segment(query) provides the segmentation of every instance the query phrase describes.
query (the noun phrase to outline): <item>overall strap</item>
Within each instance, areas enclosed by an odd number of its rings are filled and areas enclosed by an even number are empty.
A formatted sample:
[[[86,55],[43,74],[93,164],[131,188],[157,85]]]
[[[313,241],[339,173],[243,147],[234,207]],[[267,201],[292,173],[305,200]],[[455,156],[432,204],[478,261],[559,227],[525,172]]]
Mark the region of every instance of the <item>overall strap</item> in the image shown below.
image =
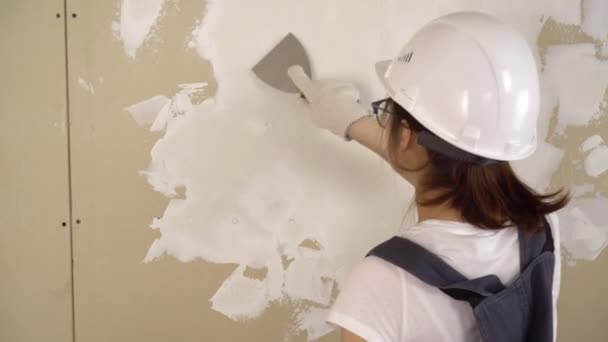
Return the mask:
[[[407,239],[396,236],[373,248],[367,255],[376,256],[401,268],[425,283],[438,288],[451,297],[457,300],[467,301],[474,308],[484,299],[502,291],[505,287],[496,275],[488,275],[473,279],[467,278],[436,255],[423,247]],[[554,250],[554,244],[550,226],[544,218],[544,233],[530,234],[519,229],[519,238],[520,260],[522,271],[537,257],[544,252]]]
[[[452,267],[436,255],[419,245],[409,240],[399,237],[394,237],[372,249],[368,254],[381,258],[403,269],[425,283],[438,288],[451,297],[455,299],[468,301],[472,306],[476,306],[484,298],[502,290],[504,287],[498,278],[494,275],[490,275],[470,280]]]
[[[395,236],[374,248],[367,254],[379,257],[409,272],[427,284],[437,287],[444,287],[454,283],[466,281],[468,279],[453,268],[436,255],[423,247],[407,239]]]
[[[554,252],[554,244],[550,226],[547,220],[543,216],[543,229],[544,233],[538,233],[530,234],[520,229],[518,230],[519,238],[520,264],[521,271],[525,270],[528,265],[537,257],[544,252],[547,251]]]

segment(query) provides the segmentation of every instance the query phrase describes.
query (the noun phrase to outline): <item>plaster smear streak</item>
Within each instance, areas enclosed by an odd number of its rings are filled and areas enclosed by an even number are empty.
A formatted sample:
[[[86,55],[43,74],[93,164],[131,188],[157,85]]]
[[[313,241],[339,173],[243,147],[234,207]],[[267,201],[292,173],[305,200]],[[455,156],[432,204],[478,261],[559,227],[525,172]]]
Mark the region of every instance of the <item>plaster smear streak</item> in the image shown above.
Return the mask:
[[[608,39],[608,24],[605,22],[608,17],[608,1],[602,0],[583,0],[583,22],[582,27],[584,31],[598,40],[605,41]]]
[[[151,246],[144,260],[149,262],[168,254],[184,262],[201,259],[214,263],[235,264],[235,269],[212,297],[212,308],[235,320],[256,318],[273,302],[294,301],[300,304],[289,330],[305,331],[309,339],[316,339],[331,330],[323,321],[334,288],[339,289],[349,271],[372,246],[399,231],[412,194],[411,188],[382,161],[355,143],[345,143],[331,134],[313,127],[296,96],[279,92],[261,83],[251,72],[250,68],[290,31],[304,43],[311,59],[314,77],[351,80],[361,87],[364,104],[386,95],[375,77],[374,63],[392,57],[415,30],[431,19],[454,10],[487,10],[524,31],[531,45],[536,45],[544,18],[552,17],[569,23],[580,24],[580,3],[576,1],[482,1],[468,0],[456,1],[308,0],[269,0],[251,1],[209,1],[206,12],[188,45],[211,62],[218,87],[217,93],[200,104],[192,104],[192,95],[185,86],[176,94],[158,95],[126,109],[141,124],[166,133],[151,150],[152,163],[143,173],[154,188],[171,199],[162,217],[153,221],[152,226],[162,234]],[[599,84],[593,84],[593,94],[555,92],[563,78],[564,59],[572,59],[594,81],[603,67],[590,56],[582,61],[574,60],[586,46],[570,51],[564,46],[565,52],[552,53],[547,66],[553,73],[543,80],[543,93],[548,95],[543,104],[540,139],[550,136],[548,123],[559,96],[569,111],[590,117],[596,112]],[[536,158],[517,164],[524,178],[542,190],[563,159],[564,152],[545,142],[537,153],[545,167],[540,168]],[[595,199],[576,205],[583,214],[574,217],[587,232],[569,241],[583,241],[584,247],[573,245],[576,251],[583,250],[589,258],[604,245],[588,245],[586,239],[599,236],[596,217],[584,210],[595,208]],[[156,17],[160,8],[154,0],[142,10],[146,18]],[[147,20],[145,25],[133,27],[142,33],[155,20]],[[261,275],[251,276],[247,268],[261,269]],[[579,123],[573,115],[567,115],[566,124]],[[590,229],[581,222],[592,222],[597,229]],[[130,46],[139,46],[140,38],[131,40]]]
[[[597,177],[603,173],[608,170],[608,146],[602,145],[593,149],[589,154],[585,160],[584,164],[586,173],[590,176]]]
[[[574,260],[594,260],[606,246],[608,242],[608,224],[606,216],[606,208],[608,208],[608,198],[602,197],[590,197],[575,198],[568,207],[558,212],[559,221],[562,244],[568,251]]]
[[[559,129],[563,130],[568,125],[581,126],[587,125],[591,120],[600,118],[600,110],[608,84],[608,61],[601,61],[595,56],[596,52],[593,44],[573,44],[569,45],[558,45],[549,47],[547,53],[545,73],[559,99]]]
[[[120,12],[120,20],[112,24],[113,31],[119,36],[123,43],[126,54],[131,58],[135,58],[138,49],[150,35],[153,28],[161,14],[164,0],[122,0]]]

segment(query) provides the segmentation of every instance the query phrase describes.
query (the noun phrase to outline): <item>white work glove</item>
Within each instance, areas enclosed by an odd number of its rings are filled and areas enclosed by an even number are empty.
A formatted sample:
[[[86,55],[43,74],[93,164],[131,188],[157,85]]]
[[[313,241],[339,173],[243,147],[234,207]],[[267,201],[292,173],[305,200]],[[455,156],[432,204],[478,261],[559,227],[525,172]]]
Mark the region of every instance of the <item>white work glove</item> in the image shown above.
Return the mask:
[[[332,81],[314,81],[310,79],[301,66],[293,66],[288,69],[289,76],[305,97],[310,107],[312,121],[319,127],[330,131],[342,138],[349,140],[348,131],[352,123],[364,117],[370,115],[368,111],[358,103],[360,96],[360,92],[355,86],[348,82]]]

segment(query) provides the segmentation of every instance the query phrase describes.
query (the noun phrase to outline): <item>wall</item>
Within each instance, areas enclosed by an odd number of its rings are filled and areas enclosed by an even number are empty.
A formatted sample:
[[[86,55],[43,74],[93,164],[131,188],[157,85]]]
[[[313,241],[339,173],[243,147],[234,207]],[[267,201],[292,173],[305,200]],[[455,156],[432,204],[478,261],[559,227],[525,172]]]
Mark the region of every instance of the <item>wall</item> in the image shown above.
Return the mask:
[[[72,295],[70,249],[70,227],[67,138],[66,91],[63,1],[52,0],[41,3],[37,1],[8,0],[3,2],[0,14],[0,127],[3,131],[0,135],[0,187],[2,193],[0,203],[0,341],[70,341],[72,336]]]
[[[331,302],[350,267],[373,245],[407,225],[411,189],[377,158],[355,144],[346,144],[312,126],[292,96],[282,94],[261,84],[248,69],[287,32],[294,32],[307,47],[316,77],[351,79],[362,87],[365,101],[384,95],[372,71],[374,62],[391,57],[417,27],[437,15],[455,10],[485,9],[521,29],[537,52],[543,83],[542,143],[535,157],[516,166],[522,176],[538,189],[570,185],[576,200],[561,215],[565,251],[563,293],[560,302],[560,340],[604,341],[608,333],[601,319],[608,306],[604,255],[600,254],[606,243],[608,216],[601,213],[606,201],[605,143],[591,136],[606,136],[607,39],[606,8],[602,1],[513,1],[357,1],[235,1],[116,1],[68,0],[67,13],[77,13],[67,24],[71,175],[75,337],[81,341],[249,340],[262,341],[315,339],[337,341],[322,322],[323,311]],[[35,248],[32,238],[10,231],[9,240]],[[29,151],[23,144],[8,145],[14,162]],[[29,181],[25,174],[15,171],[7,184]],[[31,261],[20,266],[28,272],[41,266]],[[25,107],[15,106],[1,111],[27,113]],[[58,242],[53,256],[70,248]],[[12,227],[20,215],[2,223]],[[20,125],[32,125],[22,114]],[[23,282],[26,277],[16,273],[13,278]],[[14,304],[15,310],[31,306]]]

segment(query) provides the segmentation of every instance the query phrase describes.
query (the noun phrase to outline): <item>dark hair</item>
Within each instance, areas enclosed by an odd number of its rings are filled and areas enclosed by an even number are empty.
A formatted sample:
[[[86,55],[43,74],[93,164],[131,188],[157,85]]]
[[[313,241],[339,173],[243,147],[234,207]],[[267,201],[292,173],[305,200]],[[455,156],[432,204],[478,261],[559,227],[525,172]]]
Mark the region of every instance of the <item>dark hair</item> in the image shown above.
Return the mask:
[[[428,199],[417,201],[421,205],[436,205],[447,203],[459,211],[465,221],[483,229],[499,229],[514,225],[528,232],[536,232],[542,229],[545,215],[563,208],[569,202],[569,195],[562,190],[547,194],[539,194],[520,180],[515,174],[508,161],[501,161],[487,165],[453,159],[428,149],[429,163],[423,167],[426,171],[421,180],[421,191],[438,190],[438,195]],[[420,132],[427,129],[406,110],[390,99],[388,105],[392,114],[387,129],[389,135],[388,140],[389,159],[394,167],[399,167],[396,163],[395,154],[399,146],[404,122],[413,132]]]

